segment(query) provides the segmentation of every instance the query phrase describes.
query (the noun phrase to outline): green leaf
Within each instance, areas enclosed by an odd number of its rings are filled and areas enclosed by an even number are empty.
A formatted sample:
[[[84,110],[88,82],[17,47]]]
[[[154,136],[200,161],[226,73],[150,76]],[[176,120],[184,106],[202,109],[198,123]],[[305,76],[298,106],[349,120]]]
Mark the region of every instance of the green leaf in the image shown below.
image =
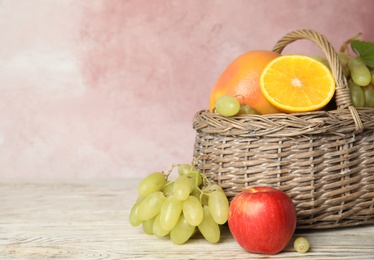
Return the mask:
[[[369,42],[358,40],[352,40],[351,42],[351,46],[354,51],[360,56],[361,56],[367,65],[371,67],[374,67],[374,42]]]

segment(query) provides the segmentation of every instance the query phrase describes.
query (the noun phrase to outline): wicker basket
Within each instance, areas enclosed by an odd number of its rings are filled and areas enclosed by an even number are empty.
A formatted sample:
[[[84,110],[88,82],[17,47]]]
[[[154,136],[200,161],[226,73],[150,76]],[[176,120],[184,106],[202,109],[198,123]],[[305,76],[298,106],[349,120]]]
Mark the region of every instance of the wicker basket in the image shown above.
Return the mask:
[[[288,44],[301,39],[307,39],[317,44],[328,60],[337,84],[335,99],[337,108],[333,110],[290,114],[248,115],[227,118],[207,111],[201,111],[195,115],[193,125],[197,133],[194,149],[194,157],[197,161],[197,168],[211,180],[221,185],[230,200],[248,186],[266,185],[281,189],[288,194],[295,204],[297,212],[297,229],[317,229],[370,224],[374,224],[374,109],[365,108],[357,109],[352,106],[349,91],[337,53],[325,37],[312,30],[298,30],[285,35],[275,46],[273,51],[280,53]]]

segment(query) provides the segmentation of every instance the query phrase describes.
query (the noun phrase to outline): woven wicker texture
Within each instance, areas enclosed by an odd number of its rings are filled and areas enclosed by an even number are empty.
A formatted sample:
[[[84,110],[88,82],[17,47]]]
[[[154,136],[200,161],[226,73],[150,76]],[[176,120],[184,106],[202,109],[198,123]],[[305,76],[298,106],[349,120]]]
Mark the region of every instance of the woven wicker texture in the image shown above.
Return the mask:
[[[297,229],[329,228],[369,224],[374,224],[374,109],[357,109],[352,106],[346,79],[343,74],[341,65],[336,52],[326,38],[313,30],[298,30],[285,35],[275,46],[273,50],[279,53],[289,44],[297,40],[307,39],[314,42],[320,47],[330,64],[337,86],[335,101],[337,106],[336,110],[291,114],[247,115],[228,118],[206,111],[200,111],[194,116],[193,126],[196,131],[194,157],[197,161],[197,168],[211,180],[221,185],[230,200],[237,194],[249,186],[266,185],[278,188],[286,192],[292,199],[296,207],[298,219]]]

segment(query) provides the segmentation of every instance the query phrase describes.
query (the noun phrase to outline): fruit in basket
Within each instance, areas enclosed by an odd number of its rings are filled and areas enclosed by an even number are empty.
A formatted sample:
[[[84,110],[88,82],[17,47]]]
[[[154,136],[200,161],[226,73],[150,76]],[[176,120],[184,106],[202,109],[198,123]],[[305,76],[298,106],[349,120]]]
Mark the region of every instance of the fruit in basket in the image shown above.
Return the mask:
[[[229,203],[227,198],[221,187],[212,183],[192,165],[188,164],[178,164],[178,177],[173,180],[169,180],[170,175],[174,167],[166,174],[159,172],[153,173],[144,178],[138,185],[138,190],[139,196],[137,200],[130,211],[129,219],[131,226],[137,226],[141,225],[145,233],[159,237],[164,237],[168,236],[173,243],[178,245],[187,242],[189,238],[198,231],[201,233],[206,240],[212,243],[217,243],[220,238],[220,225],[227,223]]]
[[[232,61],[221,74],[212,89],[209,102],[210,110],[212,113],[218,98],[225,95],[233,97],[237,99],[239,103],[248,105],[256,110],[260,114],[270,114],[279,112],[275,107],[271,105],[263,95],[260,90],[259,80],[261,72],[268,63],[275,58],[280,56],[280,54],[265,50],[255,50],[244,53]]]
[[[365,98],[365,107],[369,107],[374,108],[374,86],[371,84],[370,84],[363,89]]]
[[[374,94],[373,90],[374,80],[374,42],[361,41],[356,39],[361,34],[359,33],[347,41],[342,45],[338,54],[341,63],[343,67],[343,71],[348,71],[344,74],[347,78],[351,97],[352,105],[356,107],[374,107]],[[352,49],[353,53],[350,52]]]
[[[293,235],[296,227],[296,212],[294,204],[287,194],[280,190],[271,187],[263,186],[259,186],[246,189],[235,196],[230,205],[228,223],[229,228],[233,236],[240,246],[252,253],[275,254],[283,250],[289,242]]]
[[[269,62],[261,74],[260,79],[260,87],[263,94],[270,103],[278,109],[284,112],[290,113],[295,112],[306,112],[320,110],[328,104],[335,94],[335,80],[330,70],[322,63],[308,56],[300,55],[283,55]]]
[[[228,117],[239,115],[250,114],[258,114],[258,112],[252,107],[246,104],[240,104],[238,100],[233,97],[225,95],[218,98],[216,104],[215,109],[214,111],[219,113],[219,114],[223,116]]]
[[[310,57],[322,63],[328,68],[331,70],[330,66],[326,58],[322,57],[318,55],[311,55]]]
[[[228,117],[233,116],[239,113],[241,106],[238,100],[231,96],[225,95],[223,95],[217,99],[215,107],[216,110],[220,115]]]
[[[357,57],[351,58],[348,63],[348,66],[350,73],[351,78],[354,83],[360,86],[368,86],[371,81],[371,74],[362,57],[358,56]]]
[[[241,104],[240,109],[238,113],[238,115],[250,114],[254,115],[258,115],[259,113],[252,107],[246,104]]]
[[[358,107],[364,107],[365,105],[365,94],[362,88],[358,85],[352,81],[349,81],[348,84],[349,87],[352,104],[353,106]]]

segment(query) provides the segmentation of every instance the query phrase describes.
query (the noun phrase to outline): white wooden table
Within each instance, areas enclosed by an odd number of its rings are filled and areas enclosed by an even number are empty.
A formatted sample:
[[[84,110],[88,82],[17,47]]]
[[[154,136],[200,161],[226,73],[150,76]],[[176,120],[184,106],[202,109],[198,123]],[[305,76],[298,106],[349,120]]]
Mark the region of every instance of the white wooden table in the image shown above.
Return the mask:
[[[0,185],[0,259],[157,259],[262,259],[266,258],[283,259],[374,259],[374,226],[365,226],[331,230],[309,231],[297,231],[297,235],[305,235],[310,241],[312,250],[303,256],[295,252],[290,243],[283,253],[272,256],[253,254],[244,251],[234,240],[226,226],[222,231],[221,241],[217,244],[212,244],[206,241],[200,236],[196,236],[187,243],[179,246],[172,244],[170,240],[144,234],[141,227],[131,227],[128,221],[130,209],[137,196],[136,190],[139,180],[129,179],[118,180],[56,181],[29,181],[1,180]]]

